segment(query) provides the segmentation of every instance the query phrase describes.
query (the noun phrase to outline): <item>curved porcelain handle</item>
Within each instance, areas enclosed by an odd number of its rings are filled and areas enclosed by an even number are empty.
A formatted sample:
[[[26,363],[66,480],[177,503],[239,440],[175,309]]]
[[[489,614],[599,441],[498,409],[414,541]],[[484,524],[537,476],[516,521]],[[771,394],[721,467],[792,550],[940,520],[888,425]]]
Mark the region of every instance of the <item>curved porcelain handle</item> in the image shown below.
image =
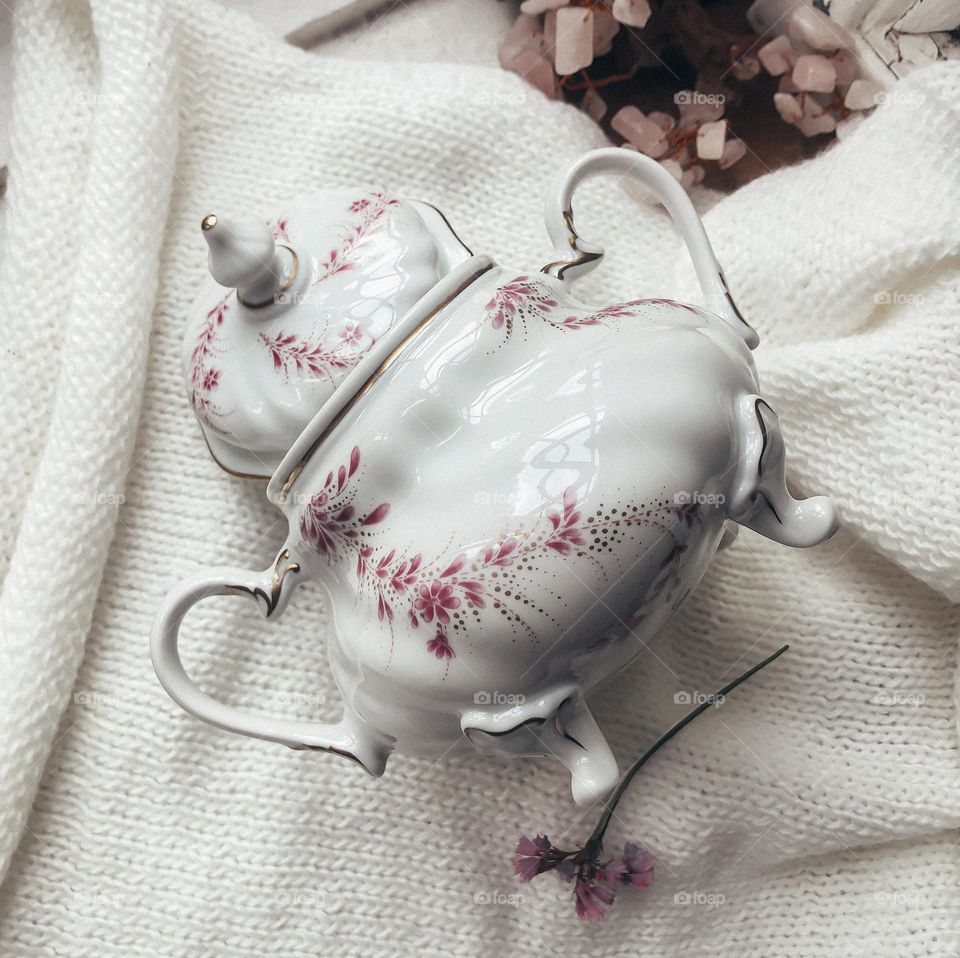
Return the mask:
[[[543,272],[562,278],[574,279],[595,266],[603,255],[603,248],[585,241],[577,233],[573,222],[572,195],[581,183],[598,175],[613,174],[638,180],[653,192],[667,210],[687,244],[698,279],[706,297],[707,307],[732,325],[752,350],[760,338],[740,314],[732,298],[699,216],[685,191],[671,174],[656,161],[642,154],[621,148],[604,148],[585,154],[554,182],[547,199],[545,216],[547,229],[558,258],[543,268]]]
[[[338,724],[325,724],[258,715],[224,704],[201,690],[184,670],[178,647],[181,624],[189,609],[202,599],[217,595],[245,595],[255,600],[265,618],[279,613],[289,597],[289,590],[284,591],[284,581],[300,572],[299,564],[289,561],[289,552],[284,548],[272,568],[262,571],[225,567],[208,568],[182,581],[168,593],[155,618],[151,638],[151,655],[156,673],[165,690],[185,711],[218,728],[239,734],[280,743],[296,749],[320,749],[333,751],[355,759],[374,775],[381,774],[387,758],[382,749],[373,748],[369,731],[357,716],[347,713]]]

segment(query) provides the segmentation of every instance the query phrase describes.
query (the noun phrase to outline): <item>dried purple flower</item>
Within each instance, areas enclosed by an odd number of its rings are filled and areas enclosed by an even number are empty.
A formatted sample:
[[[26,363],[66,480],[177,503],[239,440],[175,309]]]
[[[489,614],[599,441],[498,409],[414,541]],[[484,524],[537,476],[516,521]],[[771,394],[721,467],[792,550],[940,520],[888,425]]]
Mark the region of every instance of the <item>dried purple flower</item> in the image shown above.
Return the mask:
[[[606,803],[598,824],[583,847],[572,851],[566,851],[553,845],[545,835],[538,835],[533,840],[523,835],[516,846],[514,868],[520,879],[527,882],[547,871],[555,871],[561,880],[574,883],[573,891],[576,914],[582,920],[593,922],[603,919],[614,901],[618,887],[622,885],[640,889],[646,888],[652,882],[654,867],[653,857],[636,843],[626,842],[621,857],[607,862],[600,862],[603,839],[617,805],[637,773],[657,751],[714,702],[722,699],[738,686],[782,654],[789,646],[783,647],[729,683],[694,709],[662,735],[627,771]]]
[[[654,866],[652,856],[635,843],[629,842],[625,844],[622,856],[610,863],[605,872],[609,880],[632,886],[639,889],[645,888],[652,881]]]
[[[556,869],[568,858],[577,852],[564,851],[552,845],[547,836],[538,834],[533,840],[523,835],[516,846],[514,860],[514,870],[521,880],[530,881],[535,877],[543,872]]]
[[[592,875],[578,876],[574,890],[575,904],[575,910],[578,918],[590,922],[599,921],[605,917],[607,908],[614,903],[615,892],[612,886],[607,882],[602,868],[598,868]]]
[[[644,888],[652,878],[653,862],[651,856],[634,843],[627,843],[622,857],[612,862],[602,863],[598,857],[603,847],[598,840],[592,839],[581,849],[568,851],[555,847],[544,834],[533,839],[523,836],[518,843],[514,860],[515,873],[524,881],[530,881],[539,874],[553,869],[561,880],[574,883],[573,891],[576,914],[582,920],[593,922],[602,919],[614,901],[617,886],[621,884]]]

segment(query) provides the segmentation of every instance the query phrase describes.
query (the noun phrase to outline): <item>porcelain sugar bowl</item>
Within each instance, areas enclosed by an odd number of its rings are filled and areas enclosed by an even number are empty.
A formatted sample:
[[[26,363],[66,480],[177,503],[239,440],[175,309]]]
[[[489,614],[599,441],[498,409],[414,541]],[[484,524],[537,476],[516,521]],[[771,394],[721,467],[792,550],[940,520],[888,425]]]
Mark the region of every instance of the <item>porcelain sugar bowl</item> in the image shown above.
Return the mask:
[[[762,397],[750,350],[758,339],[736,310],[698,217],[681,187],[655,161],[621,149],[589,153],[558,179],[548,201],[547,226],[556,250],[553,261],[533,275],[501,266],[485,255],[438,256],[422,233],[395,256],[414,250],[408,273],[427,285],[417,300],[388,307],[352,366],[284,400],[314,406],[314,414],[284,455],[268,484],[267,497],[288,519],[288,534],[267,571],[215,568],[200,571],[170,591],[156,619],[151,647],[160,681],[183,709],[220,728],[301,748],[325,749],[352,758],[379,775],[393,750],[439,757],[458,744],[513,754],[553,756],[570,770],[574,800],[585,803],[607,794],[618,778],[618,766],[586,702],[589,690],[629,662],[697,584],[737,523],[790,546],[811,546],[835,530],[834,506],[825,496],[796,501],[786,488],[783,442],[776,415]],[[345,705],[339,723],[319,724],[258,716],[220,703],[200,690],[183,670],[177,646],[180,623],[192,604],[213,594],[247,595],[267,618],[277,618],[304,579],[321,582],[334,620],[328,657]],[[661,199],[688,242],[708,309],[655,298],[591,307],[574,297],[570,282],[597,263],[603,251],[579,238],[573,223],[572,194],[582,180],[601,173],[637,177]],[[329,307],[328,327],[360,303],[358,287]],[[248,435],[261,453],[269,448],[251,420]],[[290,263],[264,286],[284,284]],[[242,388],[265,389],[258,372]],[[265,330],[273,342],[280,327],[268,318]],[[412,284],[396,294],[415,296]]]

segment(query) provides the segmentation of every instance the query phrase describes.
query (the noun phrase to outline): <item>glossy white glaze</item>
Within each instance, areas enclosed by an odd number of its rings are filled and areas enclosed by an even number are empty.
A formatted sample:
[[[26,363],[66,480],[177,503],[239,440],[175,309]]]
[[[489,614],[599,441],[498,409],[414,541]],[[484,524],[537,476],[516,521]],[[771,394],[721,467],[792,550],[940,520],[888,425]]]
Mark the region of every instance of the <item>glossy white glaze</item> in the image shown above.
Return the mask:
[[[269,484],[268,495],[287,517],[290,531],[273,567],[261,573],[221,568],[200,574],[171,592],[157,617],[152,646],[159,677],[185,709],[220,727],[301,747],[325,748],[352,756],[378,775],[392,749],[438,757],[466,738],[479,748],[556,757],[571,771],[574,798],[581,803],[605,794],[617,780],[617,765],[584,700],[584,692],[631,660],[698,583],[733,520],[790,545],[812,545],[833,533],[833,505],[823,497],[796,502],[786,489],[782,440],[774,413],[761,398],[749,346],[757,340],[733,306],[693,209],[636,154],[601,150],[578,163],[554,192],[567,238],[552,229],[559,257],[541,273],[525,276],[478,256],[460,263],[371,350],[292,446]],[[307,578],[323,583],[335,621],[329,661],[344,698],[344,719],[331,727],[250,715],[216,702],[197,689],[182,668],[177,650],[178,627],[190,604],[215,593],[251,593],[267,615],[279,615],[297,582]],[[719,314],[664,300],[642,300],[596,308],[576,300],[569,279],[595,262],[601,252],[576,236],[569,204],[573,186],[587,176],[609,171],[632,173],[666,195]]]
[[[233,221],[210,215],[203,220],[203,234],[210,247],[211,276],[205,279],[190,312],[181,355],[189,398],[214,458],[228,471],[266,479],[312,417],[332,395],[337,385],[399,319],[455,264],[470,255],[435,210],[425,204],[397,200],[377,190],[327,191],[288,203],[269,225]]]

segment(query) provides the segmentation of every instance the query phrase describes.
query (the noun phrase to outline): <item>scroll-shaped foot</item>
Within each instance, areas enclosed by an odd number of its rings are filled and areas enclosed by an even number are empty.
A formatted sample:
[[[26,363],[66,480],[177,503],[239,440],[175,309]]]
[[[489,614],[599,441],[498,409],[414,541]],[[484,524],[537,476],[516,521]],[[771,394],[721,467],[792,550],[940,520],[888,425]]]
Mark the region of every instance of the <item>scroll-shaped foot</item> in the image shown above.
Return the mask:
[[[498,713],[475,709],[463,716],[462,727],[470,741],[479,749],[495,749],[517,755],[549,756],[557,759],[571,772],[573,799],[578,804],[587,804],[602,798],[612,790],[619,778],[619,770],[615,759],[604,737],[578,689],[568,687],[556,690],[523,706]]]
[[[794,499],[787,488],[785,470],[785,450],[778,419],[772,408],[759,396],[752,395],[741,398],[739,413],[743,457],[729,513],[730,518],[770,539],[791,546],[805,548],[818,544],[831,536],[838,527],[835,505],[828,496],[816,496],[802,500]]]
[[[564,702],[551,721],[546,722],[541,730],[541,735],[550,752],[570,771],[573,800],[579,805],[585,805],[604,798],[615,786],[619,778],[619,768],[607,742],[582,696],[578,694]]]

